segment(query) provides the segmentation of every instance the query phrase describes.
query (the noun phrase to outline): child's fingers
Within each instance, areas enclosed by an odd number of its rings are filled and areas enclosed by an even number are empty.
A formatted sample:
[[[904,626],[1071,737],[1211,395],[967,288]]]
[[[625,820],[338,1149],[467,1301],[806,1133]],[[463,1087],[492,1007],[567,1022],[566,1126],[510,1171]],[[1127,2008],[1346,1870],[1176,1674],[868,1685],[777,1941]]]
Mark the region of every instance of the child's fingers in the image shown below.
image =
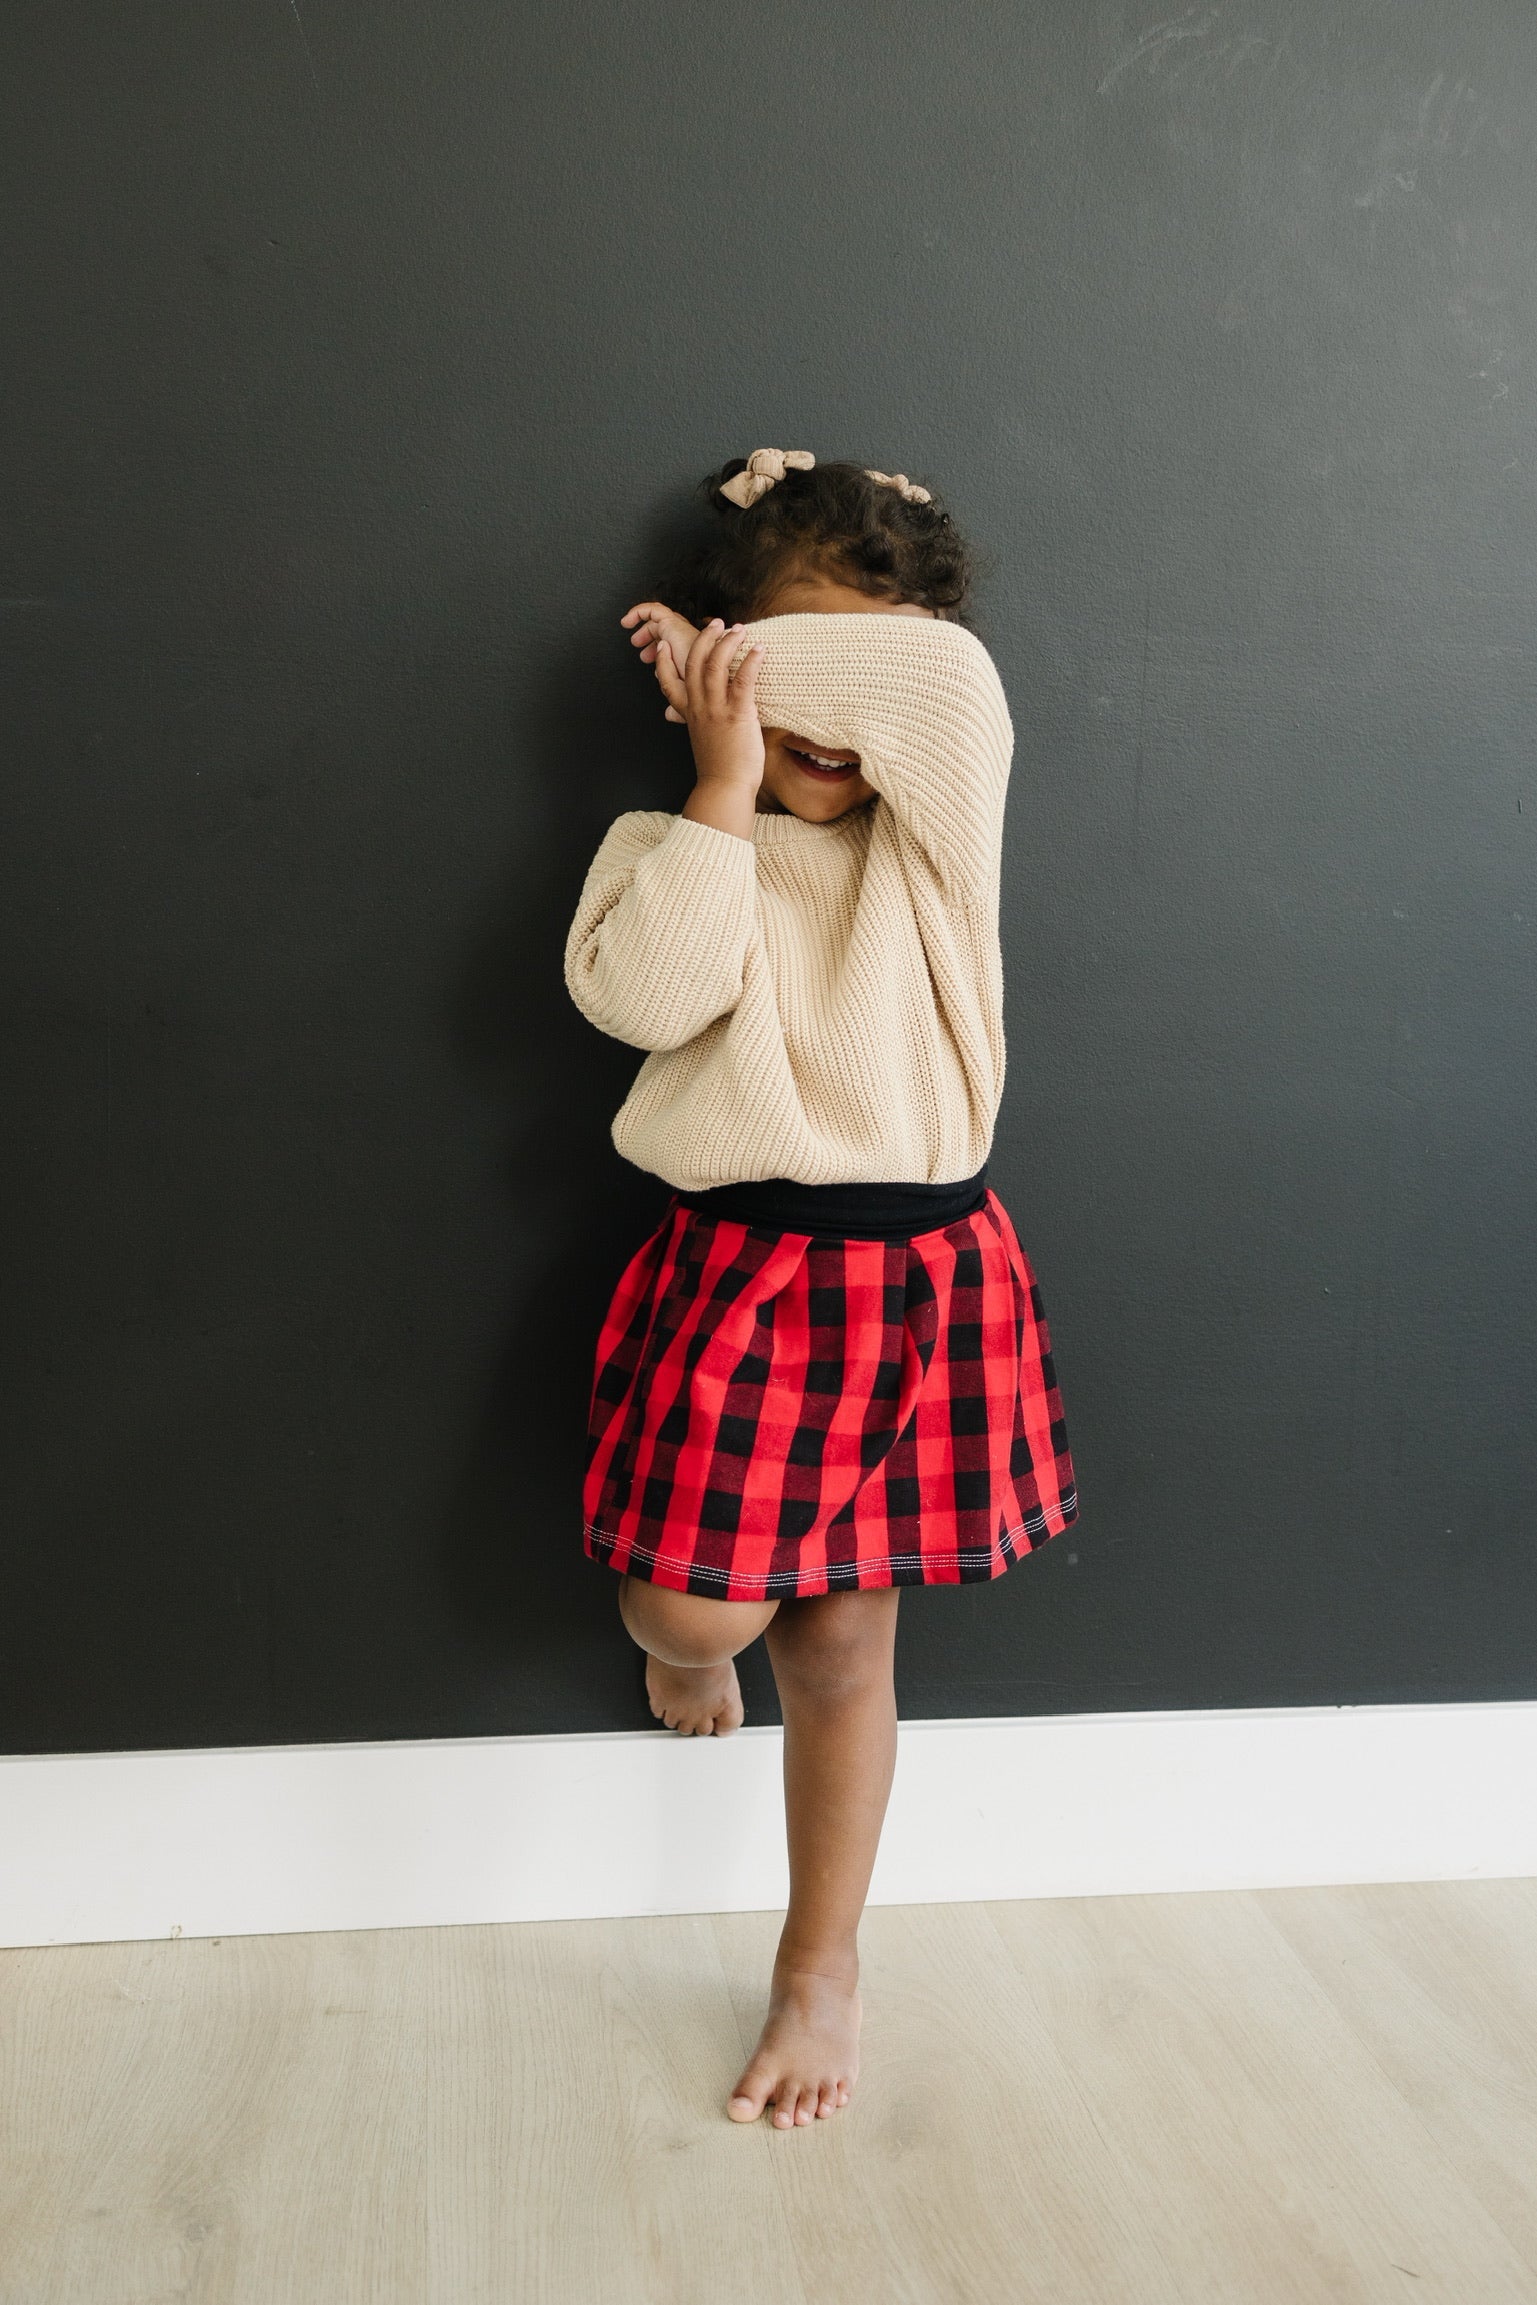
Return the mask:
[[[680,677],[669,643],[665,640],[658,643],[655,653],[655,675],[668,706],[682,708],[687,702],[687,689],[685,681]]]
[[[705,670],[708,700],[714,709],[724,712],[728,704],[731,660],[739,643],[741,625],[731,625],[720,632]]]
[[[719,712],[726,702],[726,667],[730,662],[730,625],[721,625],[701,673],[707,701],[714,712]]]
[[[733,673],[732,661],[740,647],[744,626],[738,623],[726,629],[716,660],[719,676],[718,704],[721,710],[749,714],[753,712],[756,678],[762,651],[758,646],[748,650]]]
[[[660,609],[660,604],[642,603],[634,605],[620,621],[623,628],[630,629],[630,643],[637,650],[643,663],[653,663],[656,646],[667,634],[666,612]]]
[[[762,644],[754,644],[745,654],[731,681],[731,698],[745,711],[756,711],[756,684],[764,653]]]
[[[685,674],[686,692],[690,708],[704,708],[710,692],[706,686],[709,669],[724,631],[720,619],[712,619],[703,629],[690,651]]]
[[[667,640],[680,667],[685,664],[692,645],[697,636],[696,627],[661,601],[643,601],[633,605],[620,620],[622,627],[630,631],[631,643],[642,655],[642,661],[653,661],[649,653],[662,640]]]

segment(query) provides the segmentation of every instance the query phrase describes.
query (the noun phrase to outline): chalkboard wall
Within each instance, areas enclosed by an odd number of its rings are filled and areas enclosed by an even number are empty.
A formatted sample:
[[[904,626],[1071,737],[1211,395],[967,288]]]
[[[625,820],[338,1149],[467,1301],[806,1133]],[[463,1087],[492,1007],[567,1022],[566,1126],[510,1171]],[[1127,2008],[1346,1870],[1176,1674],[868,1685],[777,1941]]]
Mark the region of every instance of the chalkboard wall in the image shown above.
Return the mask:
[[[992,1171],[1041,1277],[1082,1494],[1081,1520],[995,1586],[906,1596],[899,1690],[912,1717],[1537,1695],[1537,1432],[1534,1428],[1537,726],[1537,16],[1497,0],[1260,0],[1182,11],[1101,1],[517,7],[500,0],[163,0],[152,9],[15,3],[5,17],[4,884],[4,1465],[0,1745],[18,1752],[649,1727],[610,1575],[580,1557],[578,1491],[590,1352],[603,1301],[667,1192],[616,1158],[606,1132],[639,1056],[587,1027],[563,992],[560,947],[588,857],[619,810],[681,803],[687,761],[616,621],[666,555],[696,477],[764,442],[900,469],[941,486],[988,564],[979,613],[1018,731],[1004,870],[1009,1076]]]

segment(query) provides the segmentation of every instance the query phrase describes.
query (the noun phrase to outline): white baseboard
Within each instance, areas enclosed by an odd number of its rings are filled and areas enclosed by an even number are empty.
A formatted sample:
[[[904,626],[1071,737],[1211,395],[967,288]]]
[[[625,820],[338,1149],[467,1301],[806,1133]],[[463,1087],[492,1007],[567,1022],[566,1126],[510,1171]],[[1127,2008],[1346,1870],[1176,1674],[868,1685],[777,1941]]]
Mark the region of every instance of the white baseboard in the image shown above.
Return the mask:
[[[0,1944],[20,1945],[776,1908],[785,1896],[778,1730],[748,1728],[729,1740],[681,1740],[662,1731],[0,1758]],[[1537,1701],[1078,1715],[907,1723],[871,1901],[903,1903],[1537,1875]]]

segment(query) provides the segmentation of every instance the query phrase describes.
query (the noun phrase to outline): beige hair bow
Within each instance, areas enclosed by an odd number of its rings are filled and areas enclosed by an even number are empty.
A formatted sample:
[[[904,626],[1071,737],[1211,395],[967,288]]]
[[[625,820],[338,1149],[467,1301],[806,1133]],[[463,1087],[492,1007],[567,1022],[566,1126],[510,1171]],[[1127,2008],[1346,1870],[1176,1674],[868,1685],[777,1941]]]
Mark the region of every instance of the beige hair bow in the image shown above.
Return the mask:
[[[919,485],[912,482],[903,474],[890,475],[865,467],[867,476],[878,483],[893,487],[899,492],[905,501],[922,504],[932,502],[931,492]]]
[[[815,467],[815,457],[809,452],[756,449],[748,458],[745,470],[720,486],[719,493],[742,509],[750,508],[791,469],[810,470]],[[906,502],[925,504],[932,501],[930,492],[901,474],[892,475],[865,467],[868,478],[896,489]]]
[[[756,449],[748,459],[746,470],[721,485],[718,492],[744,510],[750,508],[763,494],[784,478],[787,469],[810,470],[816,463],[811,452]]]

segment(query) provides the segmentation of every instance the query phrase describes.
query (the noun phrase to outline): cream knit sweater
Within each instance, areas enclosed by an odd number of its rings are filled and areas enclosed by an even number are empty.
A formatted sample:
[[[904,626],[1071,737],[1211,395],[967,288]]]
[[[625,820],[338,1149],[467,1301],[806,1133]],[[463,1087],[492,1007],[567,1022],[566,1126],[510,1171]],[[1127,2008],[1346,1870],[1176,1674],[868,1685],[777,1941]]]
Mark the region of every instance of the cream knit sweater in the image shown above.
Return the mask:
[[[589,870],[566,945],[564,975],[573,999],[595,1026],[649,1053],[611,1127],[620,1154],[680,1189],[776,1177],[804,1182],[957,1181],[976,1173],[988,1155],[1005,1068],[998,919],[1001,829],[1013,734],[1001,685],[986,648],[960,625],[910,616],[812,611],[749,623],[741,645],[763,644],[757,694],[761,721],[834,749],[855,749],[878,799],[825,826],[776,812],[755,815],[751,841],[664,811],[633,811],[616,819]]]

